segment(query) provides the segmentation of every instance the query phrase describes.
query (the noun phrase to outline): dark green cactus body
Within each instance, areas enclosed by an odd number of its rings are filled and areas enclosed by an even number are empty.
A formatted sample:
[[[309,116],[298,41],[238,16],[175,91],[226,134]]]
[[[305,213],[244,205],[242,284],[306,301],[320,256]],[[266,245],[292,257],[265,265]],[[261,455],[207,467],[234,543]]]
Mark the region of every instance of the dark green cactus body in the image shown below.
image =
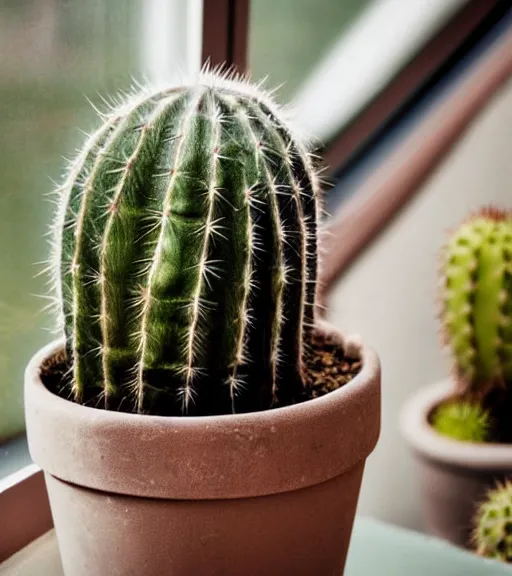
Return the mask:
[[[104,126],[91,139],[75,163],[67,184],[60,247],[60,282],[67,348],[73,367],[72,390],[76,401],[136,412],[201,414],[264,409],[293,401],[304,387],[304,348],[313,319],[315,302],[317,205],[315,178],[308,155],[263,94],[232,82],[172,89],[141,98],[106,117]]]
[[[485,396],[491,389],[512,383],[512,215],[487,209],[461,226],[454,234],[447,245],[443,266],[442,318],[448,343],[453,354],[462,391],[478,397]]]

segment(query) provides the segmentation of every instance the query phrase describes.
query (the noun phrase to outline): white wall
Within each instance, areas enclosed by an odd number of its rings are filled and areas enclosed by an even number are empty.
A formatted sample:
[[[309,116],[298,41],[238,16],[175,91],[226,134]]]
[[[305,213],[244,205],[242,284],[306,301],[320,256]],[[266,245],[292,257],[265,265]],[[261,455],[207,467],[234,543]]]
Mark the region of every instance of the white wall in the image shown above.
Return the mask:
[[[358,512],[414,528],[421,528],[417,483],[413,460],[399,433],[398,418],[402,404],[414,390],[448,374],[449,365],[440,348],[436,315],[437,254],[448,230],[459,223],[470,212],[486,202],[512,208],[512,83],[508,84],[477,120],[417,197],[355,264],[334,289],[331,296],[329,320],[344,330],[360,333],[380,353],[383,369],[383,416],[381,437],[377,449],[368,460]]]

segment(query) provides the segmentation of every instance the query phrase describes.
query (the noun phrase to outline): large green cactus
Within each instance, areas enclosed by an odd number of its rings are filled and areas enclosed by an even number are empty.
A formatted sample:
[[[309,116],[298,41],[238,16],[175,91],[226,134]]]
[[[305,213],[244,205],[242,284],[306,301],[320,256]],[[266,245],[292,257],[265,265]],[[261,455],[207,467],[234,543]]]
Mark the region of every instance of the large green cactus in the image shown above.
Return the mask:
[[[442,321],[447,342],[453,354],[461,392],[481,399],[492,389],[512,382],[512,214],[487,208],[463,224],[453,235],[447,244],[443,259]]]
[[[58,227],[58,275],[67,352],[73,371],[70,383],[76,402],[143,413],[172,414],[212,414],[263,409],[292,402],[305,387],[304,349],[313,323],[317,258],[317,194],[315,174],[304,146],[282,119],[282,114],[267,95],[246,83],[222,79],[212,75],[192,85],[139,95],[104,116],[104,124],[80,153],[63,188],[64,196]]]

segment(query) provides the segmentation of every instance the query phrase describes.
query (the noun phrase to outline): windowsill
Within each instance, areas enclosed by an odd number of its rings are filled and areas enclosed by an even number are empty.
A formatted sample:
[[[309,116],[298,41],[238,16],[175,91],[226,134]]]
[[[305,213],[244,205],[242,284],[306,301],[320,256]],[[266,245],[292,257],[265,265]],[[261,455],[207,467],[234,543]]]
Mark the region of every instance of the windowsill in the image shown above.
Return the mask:
[[[1,512],[0,531],[0,562],[9,558],[48,531],[53,525],[43,473],[35,464],[30,464],[5,477],[0,479],[0,508]]]
[[[354,576],[366,574],[386,574],[396,576],[429,576],[433,571],[439,576],[453,576],[463,574],[467,576],[497,576],[511,574],[508,566],[494,561],[480,558],[470,553],[458,549],[445,542],[386,524],[368,518],[358,517],[356,520],[345,572],[345,576]],[[0,565],[0,576],[38,576],[42,574],[63,575],[55,534],[52,529]]]
[[[0,446],[0,479],[4,478],[13,473],[18,471],[32,463],[28,448],[27,439],[25,434],[8,441]]]
[[[59,576],[63,575],[62,568],[54,531],[52,529],[15,554],[0,565],[0,576],[38,576],[42,574],[46,574],[54,576]]]

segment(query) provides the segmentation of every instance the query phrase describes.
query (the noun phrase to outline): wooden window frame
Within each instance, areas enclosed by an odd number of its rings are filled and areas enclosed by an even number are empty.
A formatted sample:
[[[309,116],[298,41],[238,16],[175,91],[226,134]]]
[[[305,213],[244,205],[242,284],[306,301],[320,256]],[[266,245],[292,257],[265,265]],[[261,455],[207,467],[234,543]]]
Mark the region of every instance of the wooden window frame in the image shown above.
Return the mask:
[[[412,198],[422,190],[422,186],[494,96],[512,76],[512,27],[509,27],[470,67],[462,80],[458,80],[455,87],[446,94],[437,105],[427,112],[396,149],[361,185],[342,206],[333,219],[327,226],[321,239],[324,255],[319,273],[319,313],[325,313],[329,292],[354,261],[384,230]]]
[[[372,179],[367,191],[360,192],[343,209],[331,227],[334,237],[327,250],[327,257],[321,275],[323,297],[340,274],[416,190],[454,144],[478,113],[484,107],[512,73],[512,31],[510,31],[469,74],[465,81],[433,112],[427,116],[422,124],[422,130],[428,129],[428,135],[421,149],[409,162],[408,166],[401,165],[389,175],[383,168]],[[43,472],[33,463],[0,481],[0,562],[26,546],[53,526]],[[246,69],[249,10],[249,0],[204,0],[203,15],[203,38],[202,59],[213,67],[222,65],[243,73]],[[371,132],[379,122],[378,110],[389,113],[416,76],[411,71],[404,77],[402,87],[383,94],[379,105],[377,100],[340,138],[335,140],[325,152],[328,161],[333,165],[356,148]],[[461,22],[450,32],[449,25],[444,32],[444,42],[453,47],[471,27],[469,20],[465,23]],[[473,0],[472,5],[474,24],[483,17],[482,0]],[[438,48],[438,56],[422,57],[431,66],[441,60],[445,51]],[[419,129],[411,136],[418,137]]]
[[[356,118],[335,137],[330,140],[322,151],[322,156],[326,167],[335,169],[347,162],[358,153],[364,143],[383,125],[389,120],[402,103],[412,96],[419,86],[423,85],[490,14],[499,6],[503,4],[503,0],[471,0],[446,23],[437,33],[409,62]]]
[[[215,68],[220,66],[227,69],[244,73],[247,65],[249,16],[250,4],[249,0],[204,0],[203,9],[203,18],[202,61]]]
[[[5,478],[0,481],[0,563],[52,528],[53,524],[50,509],[43,473],[36,465],[32,464]]]

